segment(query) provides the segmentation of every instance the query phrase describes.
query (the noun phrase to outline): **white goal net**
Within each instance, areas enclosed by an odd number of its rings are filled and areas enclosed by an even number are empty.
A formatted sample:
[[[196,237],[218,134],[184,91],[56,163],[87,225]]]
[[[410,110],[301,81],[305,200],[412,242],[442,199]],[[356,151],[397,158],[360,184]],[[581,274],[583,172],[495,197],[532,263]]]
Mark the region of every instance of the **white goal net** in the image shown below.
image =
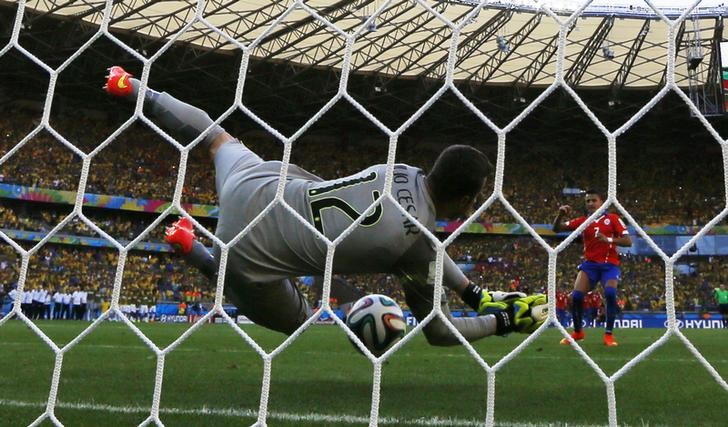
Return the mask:
[[[573,347],[603,382],[608,401],[608,423],[615,427],[619,422],[615,384],[629,371],[671,338],[678,337],[724,390],[728,391],[728,384],[711,364],[681,331],[676,320],[673,276],[675,263],[700,239],[728,215],[727,206],[674,254],[668,255],[656,244],[619,201],[617,182],[617,139],[671,91],[681,98],[720,146],[723,158],[725,188],[728,195],[728,144],[714,129],[695,104],[676,83],[676,34],[681,23],[689,17],[700,1],[684,7],[678,17],[669,18],[648,0],[644,4],[648,11],[664,24],[667,50],[666,79],[664,87],[632,117],[616,129],[607,129],[565,79],[564,59],[570,30],[591,3],[586,2],[564,14],[566,3],[517,2],[519,6],[552,21],[559,28],[553,64],[554,80],[506,126],[499,127],[470,100],[455,84],[459,77],[456,65],[466,58],[459,57],[466,29],[491,2],[461,1],[471,7],[471,11],[455,20],[443,14],[437,3],[423,0],[411,1],[411,7],[424,8],[448,36],[448,53],[438,88],[425,103],[397,128],[389,127],[349,93],[348,86],[357,43],[367,32],[375,31],[378,20],[396,2],[384,0],[371,3],[369,13],[353,31],[338,28],[305,0],[292,1],[279,5],[281,12],[252,41],[240,42],[221,29],[213,16],[205,16],[206,0],[199,0],[183,27],[155,53],[148,57],[127,45],[109,28],[116,1],[106,0],[98,29],[92,37],[61,65],[52,68],[19,43],[27,1],[19,0],[10,41],[0,51],[0,57],[15,49],[50,75],[41,123],[0,158],[0,166],[10,159],[40,132],[48,132],[83,160],[73,212],[28,251],[3,232],[0,237],[15,250],[21,260],[17,291],[24,292],[31,259],[51,238],[73,220],[78,219],[114,245],[118,258],[110,309],[66,345],[58,346],[20,310],[21,298],[16,298],[11,314],[0,320],[0,327],[7,325],[11,318],[19,319],[35,332],[54,353],[55,361],[45,410],[32,425],[50,421],[57,426],[63,423],[55,415],[65,355],[104,321],[115,315],[152,350],[156,358],[154,389],[148,417],[141,425],[161,425],[160,408],[167,357],[213,315],[222,316],[230,327],[258,354],[264,365],[256,425],[267,426],[272,378],[277,357],[322,315],[327,314],[353,339],[357,339],[335,314],[329,303],[336,247],[384,200],[388,199],[428,237],[438,252],[433,311],[400,342],[380,357],[367,356],[373,367],[369,426],[380,424],[380,405],[383,364],[413,338],[433,318],[440,317],[460,339],[470,355],[485,371],[487,379],[486,426],[496,425],[496,380],[502,368],[521,353],[549,327],[557,327],[565,337],[568,333],[555,319],[555,301],[557,265],[560,253],[577,238],[589,223],[585,223],[553,248],[510,203],[503,190],[505,164],[509,133],[554,91],[562,90],[573,99],[603,135],[608,155],[608,184],[606,205],[616,209],[661,258],[665,266],[665,294],[668,323],[665,334],[610,376],[578,344]],[[208,28],[213,35],[243,53],[233,103],[215,122],[219,124],[236,112],[246,115],[283,144],[283,166],[275,200],[230,242],[223,242],[208,231],[185,210],[182,199],[187,163],[191,150],[197,146],[204,134],[188,145],[183,145],[171,138],[146,117],[142,107],[152,65],[172,46],[185,39],[191,28]],[[550,320],[495,364],[488,363],[457,331],[442,313],[439,302],[442,294],[443,259],[447,248],[463,231],[495,203],[501,203],[548,255],[548,292]],[[392,193],[395,160],[400,136],[448,91],[497,135],[497,153],[495,178],[489,197],[457,230],[442,242],[401,207]],[[266,351],[223,310],[223,290],[229,249],[237,243],[276,205],[282,205],[304,226],[326,243],[328,249],[321,308],[297,331],[271,351]],[[348,103],[359,111],[388,138],[387,175],[382,195],[336,240],[327,239],[285,202],[283,195],[294,142],[337,103]],[[213,309],[169,345],[161,347],[151,340],[120,309],[123,274],[129,252],[153,230],[178,212],[192,219],[198,230],[222,249]],[[258,116],[242,101],[252,52],[268,41],[275,28],[293,14],[309,16],[342,40],[343,50],[338,93],[291,135],[285,135]],[[82,209],[92,159],[137,120],[143,122],[174,146],[180,153],[179,171],[171,205],[142,233],[126,244],[119,242],[88,218]],[[142,89],[132,117],[92,151],[84,152],[69,141],[50,124],[50,113],[59,74],[98,39],[103,37],[112,41],[143,64]]]

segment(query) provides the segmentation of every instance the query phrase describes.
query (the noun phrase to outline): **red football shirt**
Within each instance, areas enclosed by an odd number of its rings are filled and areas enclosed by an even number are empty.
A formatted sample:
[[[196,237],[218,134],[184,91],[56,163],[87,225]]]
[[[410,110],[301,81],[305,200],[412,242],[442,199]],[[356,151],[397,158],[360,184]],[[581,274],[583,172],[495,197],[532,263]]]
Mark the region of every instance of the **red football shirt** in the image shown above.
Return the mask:
[[[558,291],[560,292],[556,292],[556,308],[559,309],[566,309],[568,305],[568,295],[564,292]]]
[[[593,308],[600,308],[602,305],[602,298],[600,293],[598,292],[591,292],[589,298],[590,302],[590,306]]]
[[[582,234],[584,247],[584,256],[586,260],[601,263],[610,263],[615,265],[619,265],[619,259],[615,243],[601,242],[596,236],[597,230],[606,237],[610,237],[614,238],[630,234],[622,220],[617,214],[609,213],[605,213],[586,227]],[[587,216],[582,216],[566,222],[567,229],[574,230],[586,221]]]

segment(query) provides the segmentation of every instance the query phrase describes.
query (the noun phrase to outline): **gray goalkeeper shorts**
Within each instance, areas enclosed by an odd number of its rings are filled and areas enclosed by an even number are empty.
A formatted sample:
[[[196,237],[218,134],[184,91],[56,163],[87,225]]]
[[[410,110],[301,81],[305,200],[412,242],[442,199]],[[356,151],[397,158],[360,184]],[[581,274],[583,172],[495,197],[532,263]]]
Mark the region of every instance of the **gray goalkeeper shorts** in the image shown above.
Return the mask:
[[[240,270],[240,266],[231,265],[235,259],[230,259],[226,268],[225,287],[225,295],[228,301],[236,306],[241,314],[246,316],[255,323],[270,329],[287,334],[293,333],[309,316],[311,311],[307,300],[292,280],[286,279],[268,283],[251,283],[244,279]],[[227,179],[235,173],[258,165],[264,161],[243,144],[236,141],[231,141],[222,145],[216,153],[214,161],[216,172],[216,186],[218,197],[222,198],[221,192]],[[220,248],[215,246],[215,259],[220,260]]]

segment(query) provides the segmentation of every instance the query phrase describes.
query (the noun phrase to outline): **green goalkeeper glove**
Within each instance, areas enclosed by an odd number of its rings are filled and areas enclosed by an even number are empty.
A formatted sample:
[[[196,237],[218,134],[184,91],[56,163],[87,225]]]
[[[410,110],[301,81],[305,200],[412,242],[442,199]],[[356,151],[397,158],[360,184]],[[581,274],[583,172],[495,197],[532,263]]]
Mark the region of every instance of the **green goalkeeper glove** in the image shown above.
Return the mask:
[[[481,297],[477,312],[480,314],[492,314],[497,312],[506,311],[519,299],[526,298],[526,294],[521,292],[510,292],[494,291],[496,292],[483,291]]]
[[[513,304],[514,309],[513,314],[514,330],[521,333],[532,333],[546,320],[546,316],[538,319],[533,316],[531,309],[537,306],[542,305],[547,303],[547,299],[545,295],[541,294],[535,294],[527,297],[516,300]]]
[[[545,295],[541,294],[536,294],[522,298],[518,298],[512,301],[512,304],[508,310],[497,311],[492,313],[495,317],[497,326],[496,335],[506,335],[511,332],[517,332],[531,334],[547,319],[546,315],[534,316],[532,312],[532,308],[548,303]]]

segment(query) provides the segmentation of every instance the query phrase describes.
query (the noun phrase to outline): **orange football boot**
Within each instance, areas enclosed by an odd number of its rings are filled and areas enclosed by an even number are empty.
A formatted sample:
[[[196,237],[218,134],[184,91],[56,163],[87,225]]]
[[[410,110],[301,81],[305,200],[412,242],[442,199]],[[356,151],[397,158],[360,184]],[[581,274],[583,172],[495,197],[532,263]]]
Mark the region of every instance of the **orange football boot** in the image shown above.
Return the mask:
[[[581,341],[585,339],[585,334],[583,330],[582,330],[578,332],[574,331],[570,334],[573,340],[576,341]],[[563,338],[560,342],[560,344],[565,345],[570,345],[571,343],[569,339],[567,338]]]
[[[614,339],[613,335],[605,333],[604,336],[604,345],[610,347],[619,345]]]
[[[111,95],[119,97],[126,97],[133,92],[132,84],[129,80],[132,75],[119,66],[113,66],[107,70],[109,73],[106,77],[106,83],[103,88]]]
[[[193,242],[195,237],[194,229],[191,221],[185,217],[181,217],[178,221],[174,222],[171,226],[166,228],[165,237],[166,242],[172,246],[177,253],[188,254],[192,249]]]

